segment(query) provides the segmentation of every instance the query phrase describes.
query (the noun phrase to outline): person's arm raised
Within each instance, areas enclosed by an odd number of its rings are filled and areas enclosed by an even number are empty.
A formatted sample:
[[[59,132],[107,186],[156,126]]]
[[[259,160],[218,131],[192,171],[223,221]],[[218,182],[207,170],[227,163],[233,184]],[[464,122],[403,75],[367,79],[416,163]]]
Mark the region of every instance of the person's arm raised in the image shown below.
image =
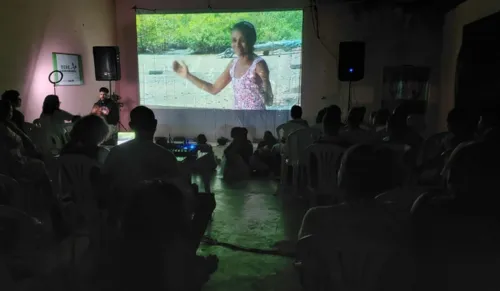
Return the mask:
[[[273,101],[274,97],[272,90],[272,88],[269,76],[270,74],[269,69],[267,65],[264,61],[260,61],[256,66],[256,70],[257,75],[261,78],[263,86],[262,85],[262,90],[264,94],[264,101],[266,106],[270,106],[273,105]]]
[[[190,73],[186,64],[182,62],[182,63],[175,61],[173,65],[173,68],[176,73],[185,78],[199,88],[213,95],[215,95],[222,91],[231,81],[230,70],[232,63],[231,61],[224,71],[213,84],[203,80],[195,76]]]

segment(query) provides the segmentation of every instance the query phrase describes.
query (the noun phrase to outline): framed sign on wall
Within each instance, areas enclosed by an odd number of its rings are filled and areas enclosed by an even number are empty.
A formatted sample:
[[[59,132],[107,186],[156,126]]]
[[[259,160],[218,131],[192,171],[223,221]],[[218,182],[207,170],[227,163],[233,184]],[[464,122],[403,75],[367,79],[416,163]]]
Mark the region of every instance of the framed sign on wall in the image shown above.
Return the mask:
[[[82,60],[81,56],[76,54],[56,53],[52,53],[53,65],[53,69],[60,71],[63,73],[62,81],[57,84],[57,86],[66,86],[83,85],[84,83],[83,73]],[[61,78],[55,75],[56,79]]]

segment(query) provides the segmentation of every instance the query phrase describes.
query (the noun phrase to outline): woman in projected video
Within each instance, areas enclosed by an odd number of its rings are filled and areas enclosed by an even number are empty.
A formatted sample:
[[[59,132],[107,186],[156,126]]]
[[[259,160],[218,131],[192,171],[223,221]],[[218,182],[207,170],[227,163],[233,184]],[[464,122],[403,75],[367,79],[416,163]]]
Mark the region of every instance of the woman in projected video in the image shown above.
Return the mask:
[[[174,61],[173,66],[173,70],[180,76],[188,80],[199,88],[211,94],[215,95],[222,91],[231,81],[234,93],[234,109],[245,110],[264,110],[273,104],[273,95],[269,75],[269,69],[264,59],[258,56],[254,52],[254,45],[256,44],[257,36],[254,25],[246,21],[242,21],[234,25],[232,29],[232,48],[237,57],[229,63],[225,70],[213,84],[198,78],[190,73],[187,65],[183,62]]]

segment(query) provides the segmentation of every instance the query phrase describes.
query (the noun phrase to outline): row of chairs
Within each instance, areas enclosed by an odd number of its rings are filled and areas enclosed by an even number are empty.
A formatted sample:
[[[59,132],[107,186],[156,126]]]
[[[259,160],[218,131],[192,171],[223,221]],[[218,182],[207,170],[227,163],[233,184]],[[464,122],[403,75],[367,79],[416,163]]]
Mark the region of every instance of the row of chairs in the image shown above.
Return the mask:
[[[53,178],[54,191],[67,226],[71,225],[70,231],[67,237],[55,246],[46,245],[41,247],[40,240],[46,241],[51,239],[41,238],[42,234],[46,236],[51,236],[53,222],[52,217],[39,211],[40,203],[36,188],[24,184],[4,175],[0,175],[0,187],[8,196],[4,200],[9,201],[9,205],[0,206],[0,241],[11,242],[16,246],[12,256],[8,256],[9,267],[13,265],[12,260],[23,261],[27,268],[32,268],[35,261],[31,262],[30,259],[35,255],[43,257],[47,264],[42,264],[44,266],[38,273],[30,275],[22,280],[12,279],[17,284],[25,284],[26,280],[32,280],[38,276],[48,276],[50,272],[63,269],[70,270],[69,274],[76,276],[79,261],[92,245],[101,245],[102,230],[98,223],[104,216],[98,209],[93,195],[93,191],[90,179],[90,170],[96,166],[92,160],[78,155],[66,155],[52,158],[56,166],[51,174]],[[78,227],[79,216],[84,216],[86,221],[98,221],[91,226]],[[7,245],[2,249],[9,249]]]

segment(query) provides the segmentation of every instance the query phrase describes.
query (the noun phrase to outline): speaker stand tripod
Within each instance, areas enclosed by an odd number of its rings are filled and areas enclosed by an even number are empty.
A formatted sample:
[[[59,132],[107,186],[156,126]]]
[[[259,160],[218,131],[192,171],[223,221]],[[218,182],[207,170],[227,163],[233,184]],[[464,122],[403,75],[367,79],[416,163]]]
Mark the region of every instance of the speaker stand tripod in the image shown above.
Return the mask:
[[[128,131],[126,127],[124,126],[120,120],[120,116],[122,105],[118,100],[112,100],[117,103],[118,109],[119,118],[117,127],[117,131],[121,131],[119,130],[122,129],[126,131]],[[109,91],[112,95],[114,94],[112,90],[112,82],[113,81],[109,80]]]
[[[352,81],[349,81],[348,86],[348,92],[347,109],[348,113],[351,109],[352,103],[351,97],[352,97],[351,95]]]

